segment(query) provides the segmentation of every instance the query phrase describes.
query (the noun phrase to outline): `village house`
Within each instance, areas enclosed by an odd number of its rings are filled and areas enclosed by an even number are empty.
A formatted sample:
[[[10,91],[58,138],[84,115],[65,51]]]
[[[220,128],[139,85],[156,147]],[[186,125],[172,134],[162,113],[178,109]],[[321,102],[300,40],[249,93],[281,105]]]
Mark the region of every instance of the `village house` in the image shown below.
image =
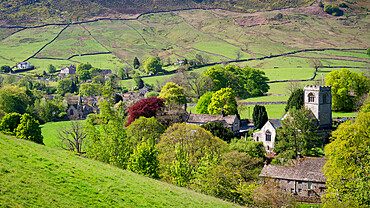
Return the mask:
[[[68,76],[66,75],[72,75],[76,74],[76,70],[75,66],[71,65],[72,66],[69,66],[62,68],[59,74],[57,75],[61,78],[59,79],[62,79],[66,77]]]
[[[328,137],[325,129],[331,129],[332,120],[331,101],[332,103],[331,92],[331,86],[304,86],[304,104],[305,108],[311,110],[312,114],[310,119],[314,119],[317,126],[319,127],[320,131],[316,132],[320,135],[324,135],[324,137]],[[264,145],[266,150],[268,153],[273,152],[276,134],[276,130],[282,126],[280,120],[270,120],[262,127],[260,131],[253,133],[253,140],[257,142],[261,141]],[[290,116],[289,112],[281,119],[283,120]]]
[[[15,68],[20,69],[30,69],[31,67],[31,66],[30,62],[21,62],[17,63]]]
[[[69,106],[67,110],[67,114],[68,118],[73,119],[86,119],[87,115],[93,113],[99,112],[98,103],[99,105],[99,98],[97,97],[85,97],[84,100],[84,102],[82,96],[79,96],[78,99],[77,103],[73,101],[74,99],[70,101],[73,104],[69,104]]]
[[[224,127],[225,127],[231,130],[234,134],[238,134],[240,130],[240,119],[238,115],[224,115],[223,113],[219,115],[203,114],[194,114],[190,112],[187,116],[186,123],[187,124],[201,125],[206,124],[212,122],[219,122],[223,123]]]
[[[259,176],[264,183],[276,183],[278,187],[282,190],[286,192],[292,193],[297,199],[303,200],[320,201],[321,196],[324,194],[327,187],[325,183],[326,179],[323,173],[323,167],[328,159],[325,158],[307,157],[296,159],[296,163],[294,166],[272,165],[265,165],[261,172]]]

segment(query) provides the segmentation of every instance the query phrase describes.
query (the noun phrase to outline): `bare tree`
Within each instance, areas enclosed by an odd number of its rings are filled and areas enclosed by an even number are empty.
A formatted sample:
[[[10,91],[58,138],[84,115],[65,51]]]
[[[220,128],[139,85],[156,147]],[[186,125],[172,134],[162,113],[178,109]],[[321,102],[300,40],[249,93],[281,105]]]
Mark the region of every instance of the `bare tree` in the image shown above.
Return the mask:
[[[290,82],[285,86],[287,87],[285,87],[289,94],[290,96],[296,89],[301,88],[302,88],[302,84],[299,82],[292,81]]]
[[[74,151],[78,153],[79,154],[84,153],[80,150],[82,150],[82,146],[84,142],[84,140],[87,136],[87,133],[84,127],[80,122],[76,120],[72,120],[71,124],[69,128],[65,127],[64,129],[58,131],[58,139],[60,140],[60,144],[61,148],[66,149],[64,150]]]
[[[319,68],[323,66],[322,61],[321,63],[321,59],[313,58],[312,57],[309,61],[310,66],[314,68],[315,70],[315,74],[317,73],[318,69]]]

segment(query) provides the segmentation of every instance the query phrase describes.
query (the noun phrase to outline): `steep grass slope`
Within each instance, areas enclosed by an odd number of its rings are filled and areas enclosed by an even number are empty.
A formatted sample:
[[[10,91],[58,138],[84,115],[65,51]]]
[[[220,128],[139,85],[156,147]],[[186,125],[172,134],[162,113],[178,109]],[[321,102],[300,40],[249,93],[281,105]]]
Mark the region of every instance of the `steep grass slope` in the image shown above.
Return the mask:
[[[61,151],[26,141],[0,134],[0,207],[230,207],[237,206],[232,204],[182,188],[171,185],[134,174],[96,161],[85,159],[67,152]]]

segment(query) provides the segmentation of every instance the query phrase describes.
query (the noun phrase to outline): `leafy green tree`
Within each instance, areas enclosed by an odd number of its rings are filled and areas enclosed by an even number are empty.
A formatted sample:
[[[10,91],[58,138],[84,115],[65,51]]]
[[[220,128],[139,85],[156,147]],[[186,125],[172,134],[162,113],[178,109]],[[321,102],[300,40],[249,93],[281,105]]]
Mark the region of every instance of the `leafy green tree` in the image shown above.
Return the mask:
[[[252,157],[263,158],[265,157],[266,153],[266,151],[262,142],[246,141],[239,139],[233,139],[229,145],[229,149],[232,150],[246,153]]]
[[[332,133],[331,142],[325,148],[325,156],[329,159],[324,167],[324,173],[326,177],[326,183],[328,188],[324,197],[324,207],[370,207],[370,141],[369,137],[370,127],[370,101],[367,101],[367,103],[362,109],[355,122],[348,121],[340,125],[339,128]]]
[[[90,73],[90,77],[92,78],[101,74],[101,69],[97,68],[93,68],[95,67],[91,68],[87,71]]]
[[[250,67],[242,68],[232,65],[228,65],[223,68],[219,66],[209,68],[203,75],[207,76],[213,80],[214,86],[213,90],[217,91],[219,89],[228,87],[233,89],[236,93],[237,96],[242,97],[248,97],[261,96],[269,90],[269,87],[267,83],[268,79],[263,71],[258,69],[248,68]]]
[[[162,89],[159,95],[159,98],[161,98],[165,99],[165,102],[169,107],[171,110],[173,107],[177,107],[187,103],[184,90],[185,89],[172,82],[168,82]]]
[[[11,72],[11,67],[7,65],[3,65],[2,67],[1,65],[0,72],[7,73]]]
[[[146,139],[159,140],[160,136],[165,130],[164,126],[160,123],[158,121],[155,117],[148,118],[141,116],[129,125],[126,129],[127,134],[130,139],[131,142],[130,142],[132,146],[136,146],[139,143],[145,138]]]
[[[137,57],[135,57],[133,63],[134,69],[138,69],[140,67],[140,63]]]
[[[213,135],[221,139],[226,142],[230,142],[233,137],[233,132],[226,127],[223,126],[222,122],[211,122],[206,124],[205,124],[201,126],[203,128],[211,132],[212,134]]]
[[[335,70],[331,72],[325,77],[325,81],[326,85],[331,85],[332,99],[332,110],[337,111],[350,111],[354,110],[356,104],[361,96],[368,93],[370,89],[370,80],[365,76],[361,73],[360,74],[351,71],[347,69],[343,69],[340,71]],[[354,96],[352,96],[350,92],[353,92]]]
[[[139,75],[139,74],[136,73],[133,77],[133,79],[135,82],[138,89],[140,89],[144,87],[144,82]]]
[[[154,97],[158,97],[159,95],[159,93],[154,91],[150,91],[152,92],[148,92],[145,96],[147,97],[145,98]]]
[[[366,51],[366,53],[369,57],[370,55],[370,49],[369,47]]]
[[[154,139],[149,139],[139,144],[138,144],[136,149],[134,149],[133,154],[131,154],[128,165],[128,170],[129,170],[136,173],[158,179],[159,177],[159,161],[157,158],[157,152],[155,148],[155,144]]]
[[[15,132],[15,131],[18,125],[20,124],[21,114],[17,113],[7,113],[2,119],[0,125],[0,131],[6,134],[13,135],[17,134]]]
[[[59,117],[58,116],[58,115],[66,110],[62,103],[57,103],[57,101],[48,100],[44,98],[43,98],[39,100],[36,100],[32,108],[29,108],[28,113],[30,113],[32,116],[36,118],[42,123],[50,122]]]
[[[66,79],[62,79],[58,81],[57,86],[57,93],[63,96],[68,92],[72,92],[73,91],[72,88],[73,81],[71,79],[65,78]]]
[[[119,108],[117,109],[113,108],[112,104],[106,101],[101,103],[101,111],[99,115],[91,114],[89,115],[86,123],[87,133],[86,141],[88,141],[86,145],[86,157],[93,159],[125,169],[126,169],[129,159],[135,147],[131,147],[126,132],[124,125],[125,115]]]
[[[324,6],[324,11],[334,16],[341,16],[343,15],[343,11],[339,9],[338,5],[332,4],[328,4]]]
[[[101,89],[100,91],[101,86],[100,84],[86,83],[82,84],[81,83],[79,90],[80,94],[84,96],[90,96],[99,95],[101,91]]]
[[[221,110],[223,109],[225,114],[228,115],[232,115],[237,113],[237,105],[234,92],[231,88],[223,88],[216,92],[215,92],[211,99],[211,102],[208,107],[208,112],[211,114],[221,114]]]
[[[267,112],[265,106],[255,105],[252,116],[253,120],[253,125],[254,123],[255,128],[260,129],[262,128],[264,124],[268,121],[268,117]]]
[[[190,171],[195,170],[198,165],[198,161],[203,157],[207,151],[212,153],[219,154],[224,151],[226,147],[226,143],[218,138],[213,136],[210,132],[198,126],[194,125],[189,125],[182,123],[180,124],[176,123],[168,128],[162,135],[159,143],[158,144],[159,157],[161,169],[161,173],[164,180],[169,182],[173,182],[177,180],[173,174],[173,168],[179,165],[182,167],[190,165]],[[178,161],[180,164],[176,162],[174,165],[173,161]],[[192,178],[192,176],[186,176],[186,178]],[[188,182],[188,179],[184,180]],[[187,186],[184,183],[183,186]]]
[[[210,195],[229,201],[244,205],[248,203],[251,203],[250,200],[245,200],[244,196],[248,194],[249,190],[245,188],[250,182],[256,180],[263,164],[262,158],[253,158],[247,154],[236,151],[232,151],[225,154],[218,158],[213,155],[209,156],[209,154],[201,159],[199,167],[194,174],[194,178],[192,181],[192,188]]]
[[[77,66],[76,73],[77,73],[80,80],[85,81],[91,78],[91,74],[89,70],[92,68],[92,65],[88,63],[84,64],[86,63],[81,63]]]
[[[150,73],[157,74],[157,73],[162,71],[162,65],[161,61],[159,57],[147,57],[143,62],[143,66],[146,73]]]
[[[35,99],[33,93],[29,90],[23,87],[21,88],[16,86],[6,85],[0,89],[0,109],[7,113],[16,112],[21,114],[25,113],[28,105],[32,105]]]
[[[206,93],[200,97],[196,106],[196,112],[200,114],[206,114],[210,113],[208,111],[208,107],[211,102],[211,99],[214,93],[212,92],[208,92]]]
[[[319,152],[316,148],[321,146],[321,140],[314,131],[317,129],[316,124],[317,121],[311,111],[307,109],[291,109],[288,116],[283,120],[281,122],[282,128],[277,129],[276,141],[275,142],[274,152],[278,154],[278,157],[286,159],[296,159],[299,152],[303,156],[319,156]]]
[[[304,90],[302,88],[298,88],[294,90],[290,96],[287,102],[287,104],[285,108],[285,112],[288,112],[290,108],[301,109],[304,105]]]
[[[48,73],[52,74],[56,72],[56,67],[51,64],[50,63],[47,67]]]
[[[17,127],[15,131],[16,133],[16,137],[20,138],[21,139],[29,140],[39,144],[43,144],[43,137],[41,133],[41,127],[39,126],[39,122],[31,116],[29,114],[25,113],[26,114],[23,114],[20,120],[20,124]]]

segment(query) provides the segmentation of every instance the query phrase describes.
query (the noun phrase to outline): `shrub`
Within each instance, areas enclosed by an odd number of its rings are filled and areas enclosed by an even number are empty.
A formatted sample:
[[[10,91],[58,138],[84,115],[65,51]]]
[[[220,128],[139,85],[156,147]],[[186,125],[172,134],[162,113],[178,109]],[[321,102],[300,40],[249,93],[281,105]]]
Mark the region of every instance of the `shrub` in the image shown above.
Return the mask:
[[[343,11],[339,9],[340,8],[336,5],[332,4],[329,4],[324,6],[324,11],[334,16],[339,16],[343,15]]]
[[[342,8],[348,8],[348,5],[342,2],[343,3],[339,3],[338,6]]]

